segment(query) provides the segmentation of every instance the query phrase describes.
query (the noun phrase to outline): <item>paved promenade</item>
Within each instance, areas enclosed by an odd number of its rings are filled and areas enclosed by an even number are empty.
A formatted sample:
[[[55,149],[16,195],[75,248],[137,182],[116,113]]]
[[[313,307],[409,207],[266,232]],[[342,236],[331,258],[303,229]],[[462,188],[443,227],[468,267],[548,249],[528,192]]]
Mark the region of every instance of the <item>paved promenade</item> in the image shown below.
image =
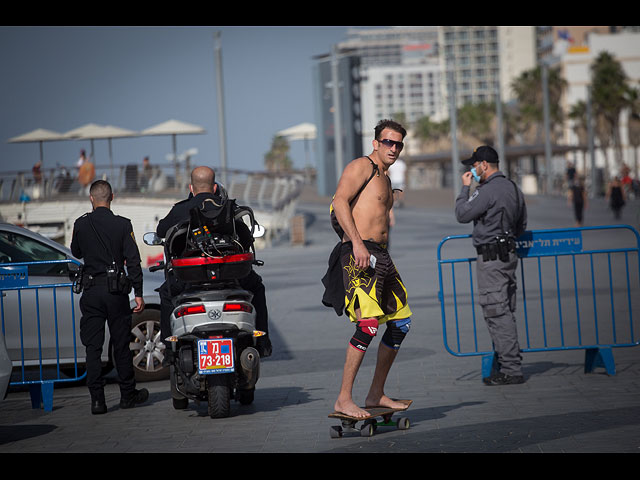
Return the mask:
[[[436,246],[445,235],[470,233],[471,226],[457,224],[453,215],[453,192],[408,192],[405,207],[397,210],[397,224],[392,231],[391,253],[406,284],[413,313],[412,326],[389,376],[386,392],[392,397],[414,399],[407,413],[412,427],[404,431],[380,428],[374,437],[330,438],[329,428],[337,422],[327,417],[338,393],[344,356],[353,326],[320,303],[327,258],[337,239],[329,226],[327,200],[306,194],[298,208],[308,219],[306,247],[291,247],[285,242],[258,253],[266,264],[259,270],[266,285],[275,355],[263,361],[254,403],[248,407],[232,402],[232,417],[215,421],[207,416],[207,405],[191,403],[185,411],[173,410],[168,381],[143,384],[151,392],[148,404],[129,410],[120,410],[117,384],[111,382],[105,391],[109,412],[101,416],[90,415],[88,390],[83,386],[55,387],[53,412],[32,409],[27,391],[12,391],[0,405],[0,452],[27,452],[294,453],[354,453],[521,452],[525,453],[578,452],[640,452],[640,347],[614,349],[617,374],[610,377],[601,369],[584,374],[584,350],[524,354],[525,384],[490,388],[481,383],[481,361],[479,357],[457,358],[444,351],[436,263]],[[529,229],[573,226],[572,212],[562,198],[528,197]],[[355,398],[363,401],[373,372],[378,339],[374,340],[355,383]],[[600,225],[614,222],[603,200],[593,200],[585,214],[585,225]],[[623,221],[638,228],[637,202],[624,210]]]

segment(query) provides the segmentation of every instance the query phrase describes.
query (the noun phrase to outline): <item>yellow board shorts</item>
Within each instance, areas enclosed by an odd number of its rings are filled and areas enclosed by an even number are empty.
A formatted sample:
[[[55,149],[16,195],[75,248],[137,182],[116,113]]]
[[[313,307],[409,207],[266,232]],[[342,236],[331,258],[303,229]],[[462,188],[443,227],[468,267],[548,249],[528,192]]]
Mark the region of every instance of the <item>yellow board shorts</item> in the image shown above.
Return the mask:
[[[343,279],[345,291],[345,308],[350,320],[355,323],[358,319],[355,311],[360,308],[360,318],[377,318],[380,325],[388,321],[409,318],[412,314],[407,301],[407,293],[402,281],[385,245],[372,242],[364,241],[365,245],[375,260],[375,267],[362,270],[356,267],[353,255],[351,242],[346,242],[342,244],[340,256],[343,273]]]

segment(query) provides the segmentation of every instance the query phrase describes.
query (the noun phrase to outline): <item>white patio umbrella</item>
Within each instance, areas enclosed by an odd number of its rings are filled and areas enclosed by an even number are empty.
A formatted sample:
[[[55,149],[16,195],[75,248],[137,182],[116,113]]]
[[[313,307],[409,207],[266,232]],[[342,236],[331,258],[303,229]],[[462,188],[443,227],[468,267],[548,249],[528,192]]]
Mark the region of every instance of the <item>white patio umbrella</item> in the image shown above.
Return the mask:
[[[276,134],[281,136],[286,137],[290,140],[306,140],[315,139],[317,134],[316,126],[310,123],[302,123],[280,131]]]
[[[140,135],[172,135],[172,146],[174,162],[177,163],[177,159],[176,136],[182,134],[203,134],[207,132],[203,127],[196,125],[172,119],[148,128],[140,132]]]
[[[44,164],[43,159],[43,143],[46,141],[57,141],[67,139],[62,134],[52,131],[40,128],[30,132],[11,138],[6,142],[11,143],[18,143],[39,142],[41,169]]]
[[[94,144],[92,135],[99,131],[103,127],[94,123],[90,123],[85,125],[81,126],[67,132],[63,136],[67,139],[86,139],[90,140],[91,146],[91,158],[93,158],[95,163],[94,150]]]
[[[317,130],[315,125],[305,122],[277,132],[277,135],[284,137],[289,141],[300,140],[304,141],[306,161],[308,165],[308,142],[311,140],[316,139],[317,135]]]
[[[138,132],[110,125],[104,126],[95,125],[91,128],[87,128],[82,135],[76,138],[82,139],[82,138],[94,140],[95,139],[108,139],[109,157],[111,176],[113,179],[113,166],[112,143],[112,139],[117,138],[129,138],[139,136]]]

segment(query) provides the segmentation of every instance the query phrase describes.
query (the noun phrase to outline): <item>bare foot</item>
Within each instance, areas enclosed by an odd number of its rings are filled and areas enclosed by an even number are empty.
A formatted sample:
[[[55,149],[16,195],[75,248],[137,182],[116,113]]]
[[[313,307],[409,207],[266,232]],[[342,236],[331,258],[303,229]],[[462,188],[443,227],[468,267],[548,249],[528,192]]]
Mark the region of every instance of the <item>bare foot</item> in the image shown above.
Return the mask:
[[[334,406],[336,412],[339,412],[344,414],[350,416],[357,418],[361,418],[365,417],[370,414],[356,405],[353,401],[347,400],[337,400]]]
[[[367,397],[366,401],[365,403],[366,407],[385,407],[389,408],[406,409],[406,403],[396,401],[383,394],[379,397]]]

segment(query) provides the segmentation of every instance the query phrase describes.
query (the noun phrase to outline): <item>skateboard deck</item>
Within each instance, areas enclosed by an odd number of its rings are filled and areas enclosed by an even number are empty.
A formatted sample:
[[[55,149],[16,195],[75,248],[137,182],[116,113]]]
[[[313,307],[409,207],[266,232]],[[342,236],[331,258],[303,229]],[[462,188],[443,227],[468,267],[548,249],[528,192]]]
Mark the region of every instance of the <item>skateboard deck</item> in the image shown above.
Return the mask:
[[[342,426],[332,426],[330,430],[330,434],[332,438],[338,438],[342,437],[344,433],[358,433],[362,436],[368,437],[373,435],[378,426],[394,426],[399,429],[404,430],[409,428],[410,424],[409,419],[405,417],[401,417],[392,422],[392,415],[397,412],[401,412],[407,410],[412,403],[412,400],[395,400],[405,404],[405,408],[371,407],[361,407],[369,413],[369,415],[361,418],[350,416],[340,412],[335,411],[329,414],[329,418],[336,418],[341,420]],[[356,426],[357,422],[363,422],[363,425],[358,429]],[[382,422],[376,421],[377,417],[382,417]]]

